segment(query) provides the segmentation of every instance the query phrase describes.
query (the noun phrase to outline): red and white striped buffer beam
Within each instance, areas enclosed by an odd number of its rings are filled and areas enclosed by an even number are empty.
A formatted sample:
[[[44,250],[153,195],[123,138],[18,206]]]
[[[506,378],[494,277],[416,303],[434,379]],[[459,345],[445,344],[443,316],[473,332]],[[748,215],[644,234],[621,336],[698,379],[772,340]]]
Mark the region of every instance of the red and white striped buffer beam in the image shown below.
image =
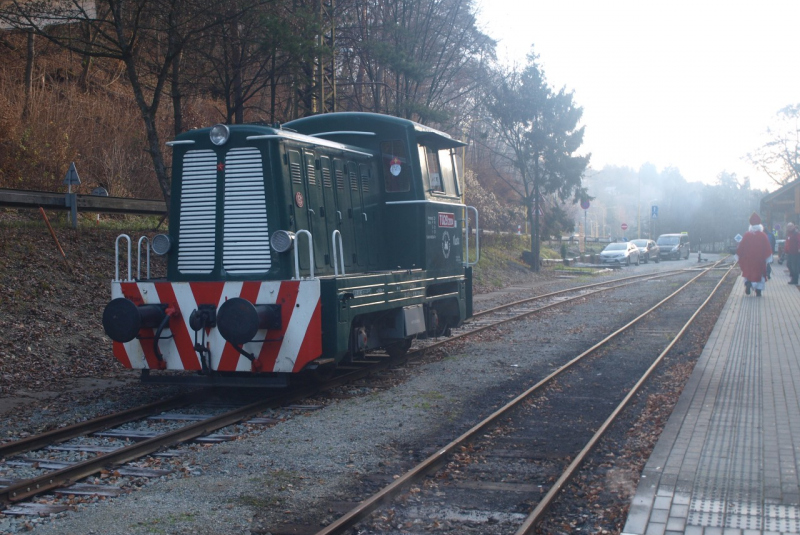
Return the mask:
[[[202,364],[194,343],[201,343],[207,351],[210,370],[230,372],[299,372],[308,363],[320,357],[322,352],[320,282],[316,279],[296,281],[188,282],[112,282],[112,298],[126,298],[138,307],[145,305],[162,305],[169,319],[166,328],[159,334],[158,349],[164,359],[160,362],[153,346],[156,328],[142,327],[135,338],[128,342],[113,342],[113,354],[126,368],[141,369],[202,370]],[[218,308],[231,298],[241,298],[255,305],[280,305],[280,329],[259,329],[252,341],[243,344],[242,349],[256,358],[252,363],[221,335],[218,328],[206,326],[196,332],[190,325],[190,315],[202,306]]]

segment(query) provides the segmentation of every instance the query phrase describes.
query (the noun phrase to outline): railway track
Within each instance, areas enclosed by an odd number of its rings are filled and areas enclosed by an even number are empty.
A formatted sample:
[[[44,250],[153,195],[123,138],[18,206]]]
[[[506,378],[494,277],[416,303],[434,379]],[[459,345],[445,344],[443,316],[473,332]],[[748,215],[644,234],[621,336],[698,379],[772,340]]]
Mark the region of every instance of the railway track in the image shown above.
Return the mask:
[[[9,504],[22,501],[45,492],[72,485],[81,479],[106,470],[112,470],[125,463],[182,443],[206,437],[223,428],[244,421],[254,422],[253,418],[267,410],[280,408],[308,398],[318,393],[361,378],[375,370],[391,365],[387,358],[386,362],[367,361],[320,385],[309,385],[286,391],[269,391],[261,393],[261,398],[251,402],[229,400],[221,410],[217,407],[214,414],[204,414],[208,398],[215,393],[208,389],[171,398],[85,421],[70,426],[0,445],[0,458],[8,465],[29,466],[45,472],[36,476],[17,480],[0,479],[0,503]],[[80,462],[63,463],[42,457],[20,457],[21,454],[33,452],[51,452],[55,450],[79,450],[89,454],[90,458]],[[182,421],[185,425],[160,431],[140,427],[136,430],[130,425],[137,422],[156,422],[165,420]],[[120,444],[116,446],[94,446],[90,438],[98,436],[116,438]],[[258,419],[257,423],[275,423],[267,419]]]
[[[47,491],[73,484],[81,478],[119,466],[124,463],[158,451],[164,448],[203,436],[237,422],[245,420],[266,410],[304,399],[317,393],[356,380],[376,371],[396,364],[397,360],[378,355],[371,355],[364,360],[355,362],[334,379],[319,386],[283,393],[272,393],[269,398],[240,406],[204,419],[189,419],[190,423],[177,429],[151,436],[140,436],[136,442],[110,451],[96,451],[90,459],[51,470],[36,477],[20,481],[0,481],[0,501],[7,503],[18,502]],[[196,394],[178,397],[104,417],[0,446],[0,458],[13,459],[22,454],[63,443],[81,436],[104,431],[120,425],[156,415],[180,407],[190,406],[206,394]],[[520,300],[475,314],[480,320],[455,334],[454,338],[471,335],[501,323],[515,320],[576,299],[582,299],[599,292],[607,291],[640,281],[685,273],[687,270],[629,277],[612,281],[590,284]],[[426,343],[411,354],[418,353],[450,341],[451,338]],[[22,460],[40,466],[48,465],[43,460],[29,457]],[[537,301],[542,306],[531,307]]]
[[[519,535],[532,533],[558,495],[615,420],[686,331],[725,280],[730,268],[714,281],[705,298],[685,311],[686,320],[663,329],[655,316],[685,289],[702,281],[715,269],[716,265],[704,270],[666,298],[555,370],[447,445],[438,449],[421,462],[316,533],[322,535],[349,533],[355,528],[360,533],[417,533],[436,532],[445,521],[451,533],[515,533]],[[621,334],[637,329],[658,338],[672,338],[669,343],[644,357],[638,349],[631,351],[619,342]],[[573,425],[583,422],[585,440],[571,448],[560,440],[563,427],[542,422],[543,406],[550,407],[549,417]],[[586,398],[590,406],[604,405],[603,418],[588,416],[599,411],[588,408],[558,415],[558,398]],[[589,386],[585,380],[599,369],[609,376]],[[637,373],[614,374],[617,367],[629,367]],[[566,446],[570,452],[552,453]],[[615,362],[600,366],[603,359]]]
[[[697,271],[698,268],[686,268],[655,273],[641,274],[567,288],[521,299],[479,311],[473,314],[472,320],[452,331],[452,336],[444,338],[421,340],[418,347],[409,353],[414,354],[438,347],[458,339],[476,334],[480,332],[542,312],[554,307],[561,306],[605,292],[644,282],[663,279]],[[725,260],[721,260],[701,271],[718,268]]]
[[[8,466],[28,466],[44,473],[32,477],[8,481],[0,490],[0,502],[8,504],[21,501],[44,492],[71,485],[83,478],[159,451],[164,448],[211,434],[217,430],[252,417],[270,408],[277,407],[306,396],[309,392],[297,392],[288,397],[272,396],[255,402],[242,404],[198,417],[197,409],[205,406],[198,401],[209,394],[205,392],[185,395],[87,421],[69,427],[0,446],[0,455]],[[154,429],[136,429],[121,427],[134,422],[154,422],[165,419],[180,420],[187,424],[159,432]],[[47,456],[59,451],[84,451],[89,458],[80,462],[60,463]],[[116,445],[97,445],[94,436],[116,438]],[[184,408],[184,412],[169,412],[167,417],[164,411]],[[20,457],[21,453],[37,452],[32,456]]]

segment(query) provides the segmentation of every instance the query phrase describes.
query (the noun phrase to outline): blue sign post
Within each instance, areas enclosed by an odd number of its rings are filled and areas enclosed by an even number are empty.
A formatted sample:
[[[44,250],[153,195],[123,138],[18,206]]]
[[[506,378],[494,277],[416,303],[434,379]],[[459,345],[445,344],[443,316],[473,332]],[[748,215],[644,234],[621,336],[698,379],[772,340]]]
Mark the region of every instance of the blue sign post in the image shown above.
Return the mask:
[[[71,191],[73,184],[77,186],[81,184],[74,162],[72,162],[64,179],[63,184],[68,186],[68,191],[65,197],[66,206],[70,207],[72,227],[77,229],[77,195]]]

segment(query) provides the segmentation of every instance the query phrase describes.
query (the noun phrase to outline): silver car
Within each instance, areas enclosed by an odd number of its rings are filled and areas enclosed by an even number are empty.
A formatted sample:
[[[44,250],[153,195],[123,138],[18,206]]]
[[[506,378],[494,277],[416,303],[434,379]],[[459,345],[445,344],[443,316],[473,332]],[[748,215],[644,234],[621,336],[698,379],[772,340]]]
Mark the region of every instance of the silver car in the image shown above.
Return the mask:
[[[640,255],[638,247],[631,242],[616,242],[608,245],[600,254],[600,263],[605,264],[629,265],[634,264],[639,265],[640,261]]]
[[[644,263],[648,263],[650,260],[654,260],[657,264],[660,260],[660,247],[656,244],[654,240],[648,239],[636,239],[631,241],[638,247],[641,259]]]

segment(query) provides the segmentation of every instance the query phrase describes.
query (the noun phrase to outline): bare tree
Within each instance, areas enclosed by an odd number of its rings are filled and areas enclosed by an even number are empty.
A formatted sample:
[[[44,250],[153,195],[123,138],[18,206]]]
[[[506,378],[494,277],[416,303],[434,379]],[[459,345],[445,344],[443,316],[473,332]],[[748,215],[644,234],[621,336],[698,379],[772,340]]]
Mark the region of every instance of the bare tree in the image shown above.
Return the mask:
[[[748,155],[748,159],[758,168],[766,173],[777,185],[782,186],[800,178],[800,104],[786,106],[777,112],[778,123],[776,127],[768,129],[767,134],[772,138],[756,151]]]
[[[170,204],[170,180],[161,146],[158,128],[158,114],[164,89],[170,78],[174,62],[195,37],[224,21],[218,16],[219,4],[210,0],[97,0],[92,2],[80,0],[41,0],[30,2],[11,0],[0,12],[0,19],[14,27],[30,31],[49,40],[62,48],[79,53],[88,58],[105,58],[118,61],[123,64],[132,93],[141,114],[154,171],[168,208]],[[253,0],[241,9],[264,2]],[[72,31],[72,27],[81,27],[84,31]]]
[[[204,35],[191,63],[200,71],[192,78],[206,80],[202,85],[208,94],[220,97],[225,102],[227,122],[241,123],[248,120],[247,110],[251,109],[256,116],[266,116],[272,123],[279,118],[276,101],[279,84],[287,87],[293,82],[303,115],[321,111],[319,87],[320,80],[313,75],[313,66],[319,69],[325,55],[321,45],[321,18],[310,3],[299,3],[293,0],[277,0],[245,11],[236,8],[236,3],[227,4],[227,9],[235,11],[227,16],[228,22],[216,26]],[[270,105],[264,108],[260,103],[265,99],[268,92]],[[285,119],[295,116],[291,114],[280,118]]]
[[[484,80],[488,61],[494,58],[495,42],[477,28],[471,0],[356,0],[342,18],[349,23],[339,31],[342,62],[342,82],[352,108],[387,112],[427,124],[435,123],[446,128],[451,126]]]

